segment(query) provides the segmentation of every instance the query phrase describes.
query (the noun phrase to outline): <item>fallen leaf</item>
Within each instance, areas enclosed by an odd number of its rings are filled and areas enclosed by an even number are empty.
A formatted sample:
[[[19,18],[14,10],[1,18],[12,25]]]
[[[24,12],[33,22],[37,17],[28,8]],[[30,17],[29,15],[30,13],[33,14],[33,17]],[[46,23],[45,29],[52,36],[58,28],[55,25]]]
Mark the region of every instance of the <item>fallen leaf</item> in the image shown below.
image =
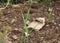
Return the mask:
[[[45,18],[43,17],[44,18],[38,17],[40,18],[37,18],[29,24],[27,28],[31,28],[37,31],[38,31],[43,28],[43,27],[45,24]]]
[[[30,23],[27,28],[35,28],[36,26],[37,24],[38,26],[38,22],[34,21]]]
[[[11,6],[15,8],[20,7],[18,3],[17,5],[13,5]]]
[[[16,20],[17,19],[13,19],[12,18],[11,23],[14,23]]]
[[[16,40],[17,39],[18,39],[17,35],[13,35],[12,38]]]
[[[6,26],[7,31],[8,30],[11,30],[13,28],[10,26]]]
[[[40,18],[37,18],[34,20],[40,23],[45,23],[45,18],[39,17]]]
[[[13,29],[12,28],[12,27],[8,25],[8,26],[5,27],[4,33],[6,34]]]
[[[22,33],[22,29],[21,28],[17,29],[19,28],[14,28],[13,31],[16,31],[20,33],[21,31]]]

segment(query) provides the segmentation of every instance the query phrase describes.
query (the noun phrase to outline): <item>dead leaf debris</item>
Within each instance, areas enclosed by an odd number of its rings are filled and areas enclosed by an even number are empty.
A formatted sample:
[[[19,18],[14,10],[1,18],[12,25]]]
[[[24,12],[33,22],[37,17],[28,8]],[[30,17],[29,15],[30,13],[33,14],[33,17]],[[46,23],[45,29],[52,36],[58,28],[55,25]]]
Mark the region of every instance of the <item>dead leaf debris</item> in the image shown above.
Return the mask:
[[[28,28],[31,28],[37,31],[40,31],[38,30],[42,29],[45,24],[45,18],[43,17],[44,18],[38,17],[40,18],[37,18],[33,21],[29,23],[29,20],[28,22],[27,20]]]

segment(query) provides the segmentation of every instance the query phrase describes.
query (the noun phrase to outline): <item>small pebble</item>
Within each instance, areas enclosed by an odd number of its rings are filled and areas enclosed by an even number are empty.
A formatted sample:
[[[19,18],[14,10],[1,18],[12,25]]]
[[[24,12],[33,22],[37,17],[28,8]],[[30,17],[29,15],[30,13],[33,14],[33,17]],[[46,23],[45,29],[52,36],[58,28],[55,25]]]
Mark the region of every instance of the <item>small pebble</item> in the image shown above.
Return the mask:
[[[58,11],[60,8],[56,8]]]
[[[59,25],[60,27],[60,24]]]
[[[58,23],[54,22],[55,25]]]
[[[18,30],[18,28],[14,28],[14,30]]]
[[[59,19],[59,17],[55,18],[58,19]]]
[[[16,15],[14,18],[17,19]]]
[[[42,41],[44,37],[41,37],[41,39]]]
[[[52,26],[52,28],[55,28],[55,26]]]
[[[11,36],[14,38],[12,39],[17,39],[19,38],[15,35]]]
[[[45,25],[48,27],[50,25]]]
[[[56,20],[52,20],[53,24],[55,21]]]
[[[56,27],[56,29],[59,29],[59,27]]]
[[[12,19],[11,23],[14,23],[16,20],[17,19]]]
[[[56,25],[57,24],[54,19],[53,21],[52,19],[52,23],[54,23]]]
[[[5,20],[8,20],[10,18],[6,17]]]
[[[54,16],[56,14],[51,14]]]

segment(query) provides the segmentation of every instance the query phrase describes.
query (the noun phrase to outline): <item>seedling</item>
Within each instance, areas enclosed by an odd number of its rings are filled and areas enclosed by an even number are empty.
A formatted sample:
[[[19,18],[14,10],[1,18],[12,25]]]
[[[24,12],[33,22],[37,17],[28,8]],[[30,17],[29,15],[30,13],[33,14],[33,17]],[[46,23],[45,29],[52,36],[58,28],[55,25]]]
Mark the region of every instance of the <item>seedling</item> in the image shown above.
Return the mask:
[[[12,28],[10,26],[6,26],[5,30],[2,32],[0,32],[0,43],[3,43],[5,38],[7,37],[8,33]]]
[[[1,8],[0,7],[0,11],[4,9],[9,5],[11,0],[7,0],[7,3],[5,7]]]
[[[7,35],[0,32],[0,43],[3,43],[4,38],[5,39],[6,36]]]
[[[27,27],[27,23],[29,15],[30,9],[30,7],[26,15],[26,19],[22,13],[22,17],[24,22],[24,27],[22,33],[22,40],[24,40],[24,43],[25,43],[25,36],[28,37],[29,35],[29,31]]]
[[[21,39],[23,41],[23,43],[26,43],[26,41],[25,41],[25,37],[28,37],[29,36],[29,31],[27,27],[27,22],[30,14],[31,14],[29,13],[31,8],[32,0],[29,0],[30,3],[29,9],[28,9],[28,12],[27,12],[26,17],[24,17],[23,13],[22,13],[23,22],[24,22],[24,27],[22,32],[22,36]],[[23,12],[21,11],[21,12]]]
[[[3,34],[1,31],[0,34],[0,43],[4,43],[3,42],[7,35],[7,33],[10,28],[9,28],[5,30],[4,30]],[[1,9],[0,10],[5,9],[10,3],[9,4],[10,0],[7,0],[7,3],[5,7]]]
[[[50,22],[52,14],[53,8],[49,8],[48,11],[48,22]]]

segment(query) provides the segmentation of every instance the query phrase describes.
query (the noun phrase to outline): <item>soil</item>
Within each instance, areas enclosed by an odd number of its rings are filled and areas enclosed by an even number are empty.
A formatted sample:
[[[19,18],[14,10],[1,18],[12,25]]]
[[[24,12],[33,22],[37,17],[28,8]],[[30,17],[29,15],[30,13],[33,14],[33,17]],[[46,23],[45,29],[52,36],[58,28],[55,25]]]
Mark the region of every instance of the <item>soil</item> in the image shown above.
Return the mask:
[[[41,30],[37,31],[32,31],[28,37],[27,43],[60,43],[60,2],[54,2],[56,3],[52,3],[51,5],[42,5],[39,3],[33,3],[31,7],[29,19],[31,21],[35,19],[36,18],[41,17],[45,17],[46,19],[46,24],[45,25]],[[8,36],[13,43],[21,43],[19,39],[20,38],[21,38],[21,32],[19,30],[21,30],[23,28],[24,24],[23,22],[21,10],[22,10],[22,11],[24,14],[25,16],[26,14],[27,13],[29,4],[27,3],[21,4],[23,3],[20,3],[16,5],[20,5],[17,7],[12,6],[15,4],[11,5],[10,5],[5,9],[1,11],[0,12],[1,13],[0,16],[0,32],[3,32],[4,31],[4,27],[8,26],[12,27],[12,31],[11,29],[10,33],[8,33],[9,35]],[[48,22],[48,11],[49,7],[52,7],[53,8],[53,12],[52,13],[50,22]],[[15,39],[11,36],[14,36],[15,35],[19,38],[17,39]],[[16,21],[12,22],[13,18],[15,20]],[[19,29],[18,31],[13,29]],[[3,7],[1,4],[0,6]]]

